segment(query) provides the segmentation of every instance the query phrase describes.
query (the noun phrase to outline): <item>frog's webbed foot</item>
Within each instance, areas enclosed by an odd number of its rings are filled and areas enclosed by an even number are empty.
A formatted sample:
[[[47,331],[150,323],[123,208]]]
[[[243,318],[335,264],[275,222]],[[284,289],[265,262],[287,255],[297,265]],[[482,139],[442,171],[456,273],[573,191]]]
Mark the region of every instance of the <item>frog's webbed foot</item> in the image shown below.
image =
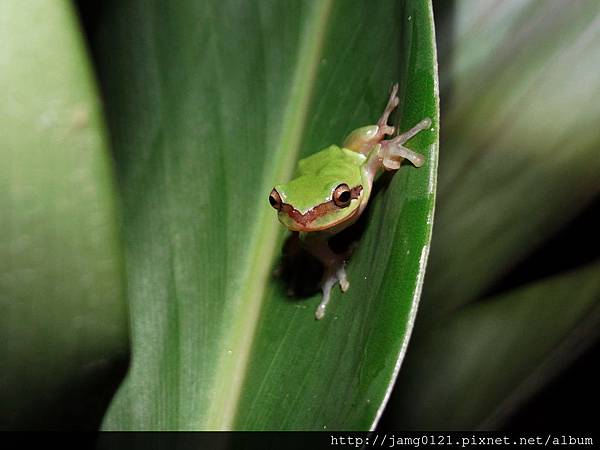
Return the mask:
[[[392,91],[389,98],[385,109],[382,114],[377,123],[379,130],[380,139],[383,139],[384,135],[392,135],[394,132],[394,128],[388,125],[388,120],[390,115],[393,111],[399,104],[399,99],[397,95],[398,89],[398,84],[394,84]]]
[[[421,131],[431,127],[431,119],[425,118],[411,129],[404,133],[390,140],[381,142],[382,158],[382,164],[384,169],[389,170],[395,170],[399,169],[403,159],[407,159],[417,167],[421,167],[425,161],[424,156],[407,148],[402,145],[412,138]]]
[[[307,237],[304,241],[307,250],[323,264],[324,271],[321,281],[321,288],[323,293],[323,297],[315,312],[316,319],[319,320],[324,317],[326,308],[330,300],[332,288],[338,283],[342,292],[346,292],[350,286],[345,269],[345,264],[351,253],[354,247],[350,246],[347,251],[341,254],[334,253],[328,245],[327,237],[317,235],[314,237]]]
[[[367,155],[369,154],[372,148],[385,138],[386,134],[390,136],[394,134],[395,128],[387,124],[390,115],[399,103],[399,99],[397,95],[399,85],[395,84],[392,89],[391,93],[386,106],[376,125],[371,125],[359,128],[351,132],[345,139],[342,147]]]
[[[329,267],[325,267],[325,271],[323,277],[321,286],[323,293],[323,297],[315,312],[315,317],[318,321],[324,317],[326,308],[330,300],[332,288],[338,283],[342,292],[346,292],[351,284],[348,281],[343,258],[336,258],[336,262]]]

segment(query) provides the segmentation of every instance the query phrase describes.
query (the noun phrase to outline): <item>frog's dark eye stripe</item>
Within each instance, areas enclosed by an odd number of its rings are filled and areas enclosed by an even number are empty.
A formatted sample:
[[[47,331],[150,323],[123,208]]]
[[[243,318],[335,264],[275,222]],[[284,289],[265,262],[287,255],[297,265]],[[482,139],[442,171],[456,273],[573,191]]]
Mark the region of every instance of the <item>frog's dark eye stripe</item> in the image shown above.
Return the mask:
[[[350,203],[352,199],[352,195],[351,190],[348,185],[344,183],[336,187],[332,195],[332,199],[336,206],[343,208],[347,207]]]
[[[346,205],[346,195],[345,193],[348,186],[344,184],[338,186],[334,192],[338,190],[342,197],[337,201],[346,206],[339,206],[336,202],[335,197],[331,200],[320,204],[309,210],[304,214],[293,208],[291,205],[283,203],[277,191],[274,188],[269,199],[272,206],[279,211],[286,214],[302,227],[305,227],[317,219],[331,212],[348,206],[353,199],[358,199],[363,189],[360,184],[351,189],[347,189],[349,198]],[[358,208],[354,210],[359,211]]]
[[[277,210],[280,211],[282,207],[282,201],[280,196],[276,189],[273,189],[270,194],[269,197],[269,202],[272,207]]]

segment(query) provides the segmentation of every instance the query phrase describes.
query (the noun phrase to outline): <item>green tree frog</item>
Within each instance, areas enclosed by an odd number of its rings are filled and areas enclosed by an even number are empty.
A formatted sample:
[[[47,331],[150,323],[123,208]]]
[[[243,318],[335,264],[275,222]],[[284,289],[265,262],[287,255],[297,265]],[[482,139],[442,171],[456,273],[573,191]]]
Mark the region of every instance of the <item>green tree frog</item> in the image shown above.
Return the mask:
[[[316,320],[323,318],[334,285],[338,282],[343,293],[349,288],[345,265],[350,253],[336,254],[329,248],[328,241],[332,236],[356,222],[368,203],[375,178],[381,170],[398,170],[403,159],[408,159],[415,167],[421,167],[425,161],[424,157],[403,146],[412,137],[431,126],[429,117],[422,120],[410,130],[391,139],[384,140],[385,136],[394,134],[394,128],[387,124],[390,113],[396,108],[399,102],[397,95],[397,83],[393,88],[386,107],[376,125],[365,126],[352,131],[346,138],[341,147],[332,145],[298,162],[297,176],[287,183],[275,185],[269,196],[270,205],[278,212],[279,221],[290,230],[297,233],[304,248],[324,265],[324,271],[321,286],[323,297],[315,312]]]

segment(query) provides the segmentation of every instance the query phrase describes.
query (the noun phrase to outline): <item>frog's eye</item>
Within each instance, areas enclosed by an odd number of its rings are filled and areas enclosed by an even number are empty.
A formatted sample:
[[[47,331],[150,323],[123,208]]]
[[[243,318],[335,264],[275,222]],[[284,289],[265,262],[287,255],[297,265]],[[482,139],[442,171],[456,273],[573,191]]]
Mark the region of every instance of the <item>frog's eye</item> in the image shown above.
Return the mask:
[[[273,189],[270,194],[269,197],[269,202],[272,207],[277,210],[281,210],[282,206],[282,201],[280,196],[276,189]]]
[[[334,202],[338,207],[343,208],[347,207],[350,203],[352,198],[351,191],[346,183],[338,185],[333,192],[332,198]]]

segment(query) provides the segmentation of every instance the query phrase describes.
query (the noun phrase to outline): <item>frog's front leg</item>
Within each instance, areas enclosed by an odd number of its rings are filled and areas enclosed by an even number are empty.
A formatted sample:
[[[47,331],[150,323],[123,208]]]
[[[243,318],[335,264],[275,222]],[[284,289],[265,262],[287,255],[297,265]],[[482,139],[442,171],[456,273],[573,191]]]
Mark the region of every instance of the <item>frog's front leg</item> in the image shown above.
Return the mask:
[[[347,279],[345,264],[348,254],[336,254],[330,248],[327,241],[330,236],[323,234],[313,235],[308,234],[303,237],[303,243],[306,249],[324,265],[324,271],[321,286],[323,293],[323,297],[315,312],[315,316],[317,320],[323,319],[327,305],[330,302],[331,290],[336,283],[339,283],[342,292],[346,292],[350,285]]]

